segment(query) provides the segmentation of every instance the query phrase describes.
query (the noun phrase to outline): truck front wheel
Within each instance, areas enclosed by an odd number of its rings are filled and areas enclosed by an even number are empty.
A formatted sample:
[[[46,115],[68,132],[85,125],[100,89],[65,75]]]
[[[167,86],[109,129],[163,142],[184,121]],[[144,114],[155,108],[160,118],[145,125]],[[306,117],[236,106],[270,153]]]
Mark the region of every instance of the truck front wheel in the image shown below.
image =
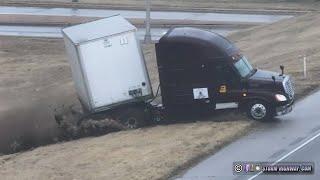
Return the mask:
[[[263,121],[272,119],[274,115],[274,111],[273,111],[271,106],[266,102],[257,100],[258,101],[255,101],[248,103],[247,114],[249,118],[260,121]]]

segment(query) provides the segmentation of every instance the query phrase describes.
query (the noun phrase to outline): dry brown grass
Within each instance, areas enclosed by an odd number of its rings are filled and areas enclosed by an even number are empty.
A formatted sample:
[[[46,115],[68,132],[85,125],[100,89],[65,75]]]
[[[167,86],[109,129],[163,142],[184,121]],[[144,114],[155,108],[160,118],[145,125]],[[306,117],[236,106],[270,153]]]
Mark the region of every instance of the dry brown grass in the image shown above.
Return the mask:
[[[211,153],[225,143],[240,135],[243,130],[250,127],[249,121],[235,121],[233,122],[202,122],[186,124],[178,124],[167,126],[161,126],[150,128],[119,132],[96,138],[88,138],[75,141],[38,148],[32,151],[14,155],[0,157],[0,173],[3,178],[8,179],[79,179],[85,180],[94,179],[106,179],[121,180],[128,179],[147,180],[151,179],[168,178],[172,172],[187,165],[196,157]]]

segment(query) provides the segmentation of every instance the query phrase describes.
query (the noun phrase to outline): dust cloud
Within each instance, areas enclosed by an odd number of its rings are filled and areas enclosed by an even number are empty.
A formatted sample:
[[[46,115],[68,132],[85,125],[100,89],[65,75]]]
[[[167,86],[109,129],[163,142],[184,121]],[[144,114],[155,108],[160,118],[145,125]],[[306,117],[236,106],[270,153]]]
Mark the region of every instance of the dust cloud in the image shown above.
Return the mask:
[[[38,146],[46,144],[51,143],[58,140],[57,138],[60,132],[58,127],[54,120],[54,111],[51,107],[46,104],[38,102],[28,101],[28,103],[23,103],[17,104],[2,101],[1,103],[6,103],[6,108],[0,109],[0,153],[5,154],[16,152]]]

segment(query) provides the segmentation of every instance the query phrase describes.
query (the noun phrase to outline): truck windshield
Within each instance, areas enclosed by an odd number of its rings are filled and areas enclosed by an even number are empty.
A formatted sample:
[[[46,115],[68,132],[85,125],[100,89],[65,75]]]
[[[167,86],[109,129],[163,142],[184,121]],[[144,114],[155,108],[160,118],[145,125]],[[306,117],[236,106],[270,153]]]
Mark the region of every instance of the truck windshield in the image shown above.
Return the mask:
[[[234,64],[235,67],[241,76],[242,77],[246,77],[254,71],[253,67],[250,64],[245,56],[242,56],[241,59],[240,59],[236,62]]]

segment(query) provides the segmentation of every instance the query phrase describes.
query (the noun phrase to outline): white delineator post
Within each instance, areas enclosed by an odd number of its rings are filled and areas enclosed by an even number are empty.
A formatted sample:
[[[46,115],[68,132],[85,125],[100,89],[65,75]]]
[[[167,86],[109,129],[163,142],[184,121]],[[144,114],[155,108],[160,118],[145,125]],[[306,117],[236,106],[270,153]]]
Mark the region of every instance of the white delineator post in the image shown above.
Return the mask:
[[[304,56],[303,61],[303,68],[304,74],[304,78],[307,78],[307,61],[306,63],[307,59],[306,56]]]
[[[145,43],[150,43],[151,41],[151,35],[150,18],[151,20],[150,16],[151,2],[151,0],[146,0],[146,15],[145,26],[146,30],[145,35]]]

